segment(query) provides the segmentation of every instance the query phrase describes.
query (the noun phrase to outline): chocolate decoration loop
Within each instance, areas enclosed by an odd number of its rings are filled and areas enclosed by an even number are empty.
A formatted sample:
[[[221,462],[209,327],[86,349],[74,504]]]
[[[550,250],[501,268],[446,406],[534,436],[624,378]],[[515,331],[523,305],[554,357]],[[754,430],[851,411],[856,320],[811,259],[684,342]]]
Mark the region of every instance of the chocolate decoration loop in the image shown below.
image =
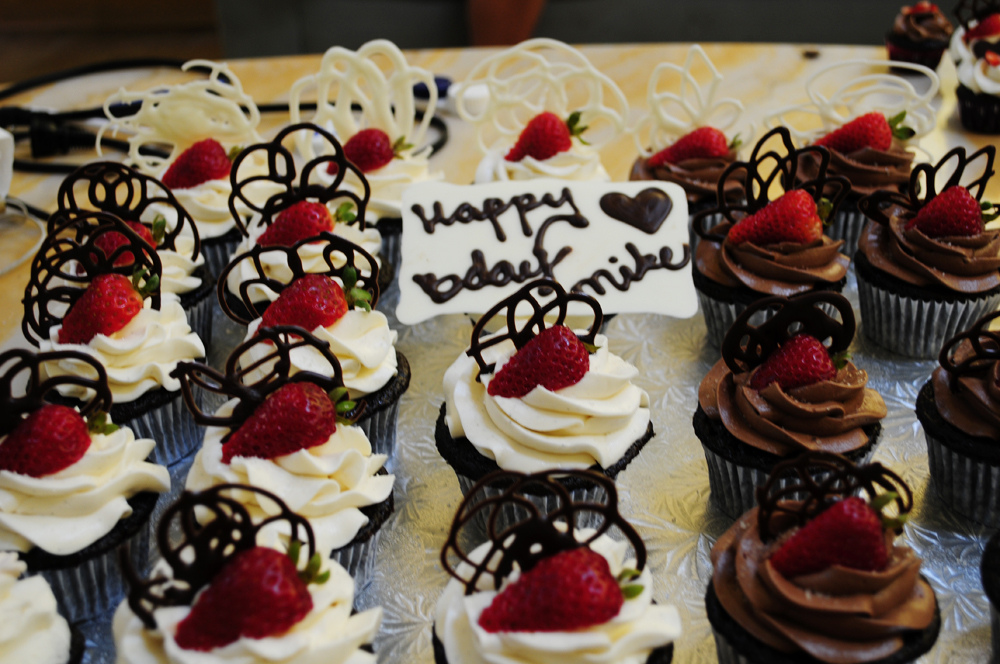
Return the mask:
[[[953,389],[957,389],[958,378],[976,374],[995,365],[1000,358],[1000,332],[989,329],[991,323],[1000,317],[1000,311],[996,311],[979,318],[971,328],[960,333],[945,342],[939,355],[939,363],[948,374]],[[956,363],[955,358],[964,342],[972,352]]]
[[[352,266],[357,272],[357,287],[367,291],[371,296],[370,304],[373,308],[377,304],[380,293],[378,285],[379,267],[374,257],[361,247],[342,237],[329,232],[324,232],[319,235],[301,240],[290,247],[253,245],[248,251],[235,257],[224,269],[218,281],[217,291],[219,301],[224,312],[230,319],[247,326],[253,319],[261,317],[264,311],[271,302],[267,300],[256,303],[252,300],[250,290],[252,286],[262,286],[278,295],[296,280],[308,274],[318,274],[338,278],[343,285],[344,279],[344,270]],[[244,261],[250,261],[258,276],[241,281],[238,295],[242,303],[253,317],[246,321],[226,300],[228,274],[238,269]],[[298,252],[299,248],[313,243],[324,243],[322,256],[327,268],[318,272],[307,271]],[[261,256],[275,255],[283,258],[292,274],[292,279],[287,283],[267,276]],[[344,262],[339,268],[336,262]]]
[[[468,355],[476,360],[480,373],[492,373],[496,363],[487,363],[483,357],[483,350],[510,339],[518,351],[548,327],[564,325],[570,302],[582,302],[590,307],[594,314],[594,319],[587,333],[578,337],[585,343],[593,345],[603,320],[603,312],[597,300],[583,293],[568,293],[558,282],[548,279],[540,279],[527,284],[510,296],[504,299],[479,318],[473,329]],[[505,329],[503,333],[482,338],[486,325],[505,310]],[[518,327],[518,306],[525,303],[531,308],[531,316]],[[546,324],[545,317],[554,311],[558,312],[556,320],[550,324]],[[542,304],[542,298],[552,297],[546,304]]]
[[[720,243],[726,239],[724,235],[712,233],[705,226],[705,222],[720,214],[734,224],[744,217],[756,213],[771,202],[769,196],[772,185],[778,183],[785,192],[795,189],[806,190],[817,203],[824,197],[832,203],[831,219],[850,190],[850,182],[845,176],[828,174],[831,155],[826,147],[813,145],[796,148],[788,128],[781,126],[769,130],[756,144],[748,160],[732,162],[722,173],[717,184],[717,207],[699,212],[692,220],[692,228],[701,238]],[[801,158],[810,154],[814,154],[820,163],[815,178],[799,182],[798,177]],[[728,200],[725,184],[730,178],[743,180],[743,190],[746,200]],[[768,148],[767,144],[776,137],[781,141],[781,150]]]
[[[771,524],[777,514],[790,515],[797,526],[802,526],[839,500],[858,495],[862,491],[866,494],[869,502],[877,496],[879,487],[885,492],[895,492],[897,496],[894,501],[900,516],[909,513],[913,507],[912,491],[901,477],[877,462],[859,466],[841,455],[822,451],[811,451],[776,465],[764,485],[757,488],[756,495],[758,506],[758,526],[762,539],[766,541],[780,534],[771,528]],[[804,493],[808,496],[803,500],[791,499]]]
[[[644,544],[638,533],[619,512],[617,491],[613,480],[601,474],[586,470],[553,470],[530,474],[499,470],[484,476],[470,491],[458,508],[441,555],[442,567],[453,577],[465,585],[465,595],[473,593],[482,577],[493,577],[492,587],[497,590],[517,565],[522,572],[530,570],[538,561],[561,552],[587,546],[598,538],[614,529],[630,543],[635,553],[635,566],[640,572],[645,568],[647,555]],[[490,549],[480,562],[474,561],[460,543],[471,538],[462,537],[464,527],[484,515],[486,520]],[[606,502],[574,501],[561,479],[582,481],[597,485],[604,491]],[[595,513],[601,516],[596,529],[586,537],[577,538],[577,515]],[[524,492],[558,497],[557,506],[546,514]],[[515,510],[518,516],[516,522],[500,531],[497,526],[498,518],[502,510]],[[472,569],[467,577],[462,572],[463,564]]]
[[[258,533],[269,525],[283,521],[289,524],[291,537],[304,544],[305,560],[310,560],[315,552],[315,540],[312,528],[305,518],[291,511],[283,501],[271,492],[253,486],[237,484],[223,484],[198,492],[185,491],[176,502],[166,509],[157,525],[156,536],[162,558],[172,570],[169,577],[158,574],[147,580],[142,579],[132,566],[124,546],[118,552],[124,575],[129,585],[128,603],[134,614],[150,629],[157,628],[153,612],[159,608],[175,606],[190,606],[201,589],[209,584],[228,562],[239,553],[255,547]],[[263,496],[275,504],[277,512],[256,523],[243,505],[228,495],[233,492],[250,492]],[[182,535],[180,543],[175,546],[171,544],[170,532],[175,520]]]
[[[994,173],[994,165],[996,154],[996,146],[988,145],[968,155],[964,147],[956,147],[944,155],[936,164],[920,163],[913,168],[906,194],[886,190],[875,192],[860,199],[859,208],[870,220],[888,226],[893,208],[898,207],[913,215],[938,195],[937,177],[940,172],[951,173],[939,191],[943,191],[953,186],[965,186],[977,201],[981,201],[989,180]],[[985,160],[980,174],[974,180],[962,185],[962,180],[967,170],[981,159]]]
[[[85,418],[98,411],[110,411],[113,402],[105,368],[97,359],[82,351],[62,350],[40,353],[22,349],[12,349],[0,354],[0,436],[9,434],[20,422],[23,416],[39,409],[46,404],[46,397],[60,385],[71,385],[86,388],[90,395],[80,408],[81,415]],[[93,377],[79,373],[54,376],[43,379],[41,369],[46,362],[57,362],[62,360],[72,360],[85,363],[91,368]],[[27,380],[22,395],[15,395],[14,383],[21,383],[23,373],[27,373]]]
[[[59,212],[64,213],[63,218],[78,218],[79,213],[94,210],[106,212],[128,221],[150,224],[151,220],[141,221],[143,214],[155,204],[174,210],[174,228],[166,232],[156,248],[177,251],[176,240],[186,228],[194,241],[192,259],[197,259],[201,249],[200,237],[194,220],[170,190],[157,179],[143,174],[127,165],[116,162],[103,161],[86,164],[66,177],[60,186],[57,199]],[[83,241],[91,225],[82,222],[86,219],[81,217],[75,228],[77,241]],[[54,230],[54,223],[51,217],[47,228],[51,235]]]
[[[974,20],[979,21],[995,13],[1000,13],[1000,0],[960,0],[953,10],[954,15],[963,28],[967,30],[970,23]]]
[[[170,375],[180,381],[183,398],[195,421],[201,425],[227,427],[232,432],[239,428],[268,396],[285,385],[296,382],[308,382],[316,384],[326,392],[344,386],[341,366],[331,350],[328,342],[319,339],[309,332],[297,326],[276,326],[257,330],[255,336],[235,348],[228,357],[224,373],[200,362],[179,362]],[[332,376],[305,371],[291,374],[291,354],[294,349],[311,346],[332,366]],[[211,415],[203,411],[194,392],[195,387],[239,401],[229,416]],[[248,366],[240,367],[240,358],[251,349],[263,345],[274,347],[268,353]],[[245,375],[273,362],[273,366],[256,383],[244,382]],[[362,412],[364,405],[360,405],[346,417],[355,417]]]
[[[272,141],[250,146],[241,152],[234,161],[230,172],[231,192],[228,203],[230,211],[241,233],[245,236],[249,234],[238,209],[238,202],[261,215],[259,225],[269,226],[280,212],[301,201],[313,199],[325,205],[338,198],[353,203],[356,209],[356,224],[361,231],[366,229],[365,214],[370,195],[370,185],[360,169],[348,160],[339,141],[328,131],[317,125],[309,123],[300,123],[286,127],[276,135]],[[292,152],[283,145],[284,140],[297,131],[305,131],[324,141],[329,152],[308,161],[298,172]],[[266,155],[267,173],[240,178],[240,166],[260,153]],[[249,192],[256,183],[273,183],[284,189],[268,197],[262,205],[255,202]],[[325,173],[330,164],[337,164],[338,171],[329,185],[314,181],[313,172],[321,167]],[[362,185],[363,195],[359,196],[349,189],[340,189],[348,172],[352,173]]]
[[[61,323],[66,313],[83,294],[95,277],[103,274],[114,273],[130,278],[136,269],[145,269],[149,275],[162,276],[162,264],[156,251],[121,219],[106,212],[83,212],[68,218],[64,212],[56,212],[49,222],[56,231],[47,236],[32,262],[30,275],[23,300],[24,310],[22,330],[27,340],[37,347],[49,334],[51,328]],[[109,257],[96,244],[99,238],[108,233],[121,233],[128,242],[116,248]],[[63,230],[78,224],[94,227],[83,242],[64,236]],[[150,296],[153,309],[160,309],[160,289],[158,285]],[[132,263],[116,266],[115,261],[125,253],[131,253]]]
[[[760,364],[791,337],[800,333],[810,334],[822,342],[828,338],[832,339],[828,349],[831,354],[846,350],[854,337],[856,329],[855,315],[849,301],[838,293],[830,291],[814,291],[786,297],[774,296],[760,299],[749,305],[728,330],[721,348],[721,354],[727,365],[733,373],[743,373],[751,370]],[[776,309],[772,316],[759,325],[754,325],[750,322],[754,317]],[[841,316],[840,322],[821,309],[820,305],[831,305]]]

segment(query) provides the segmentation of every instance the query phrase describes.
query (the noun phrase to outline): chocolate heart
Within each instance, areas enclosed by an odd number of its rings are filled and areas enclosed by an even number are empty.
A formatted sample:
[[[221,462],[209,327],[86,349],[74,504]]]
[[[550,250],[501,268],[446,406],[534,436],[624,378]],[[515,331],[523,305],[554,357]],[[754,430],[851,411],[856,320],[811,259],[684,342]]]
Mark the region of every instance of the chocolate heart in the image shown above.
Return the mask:
[[[621,193],[608,193],[600,198],[600,208],[610,217],[623,222],[648,234],[655,234],[669,214],[672,208],[672,202],[668,194],[659,189],[649,188],[642,191],[633,198]]]

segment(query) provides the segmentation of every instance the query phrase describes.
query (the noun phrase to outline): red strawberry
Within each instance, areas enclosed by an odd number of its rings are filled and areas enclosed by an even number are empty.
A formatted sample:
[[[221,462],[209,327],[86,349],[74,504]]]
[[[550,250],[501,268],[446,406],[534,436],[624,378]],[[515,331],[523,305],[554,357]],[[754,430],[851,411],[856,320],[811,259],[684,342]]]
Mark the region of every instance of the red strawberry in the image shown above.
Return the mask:
[[[832,505],[797,531],[771,556],[770,561],[775,570],[788,578],[821,571],[833,565],[868,571],[880,570],[886,566],[889,556],[885,543],[881,513],[858,497],[849,497]]]
[[[624,602],[623,592],[603,556],[584,547],[558,553],[542,560],[499,593],[480,615],[479,625],[489,632],[512,631],[571,631],[605,623],[618,614]]]
[[[93,279],[90,285],[72,306],[63,319],[63,325],[59,332],[59,343],[68,344],[86,344],[97,334],[110,335],[122,329],[142,310],[144,297],[157,286],[158,277],[154,276],[148,279],[146,284],[140,288],[138,284],[144,273],[133,275],[132,280],[122,275],[114,273],[99,275]]]
[[[878,112],[871,112],[854,119],[816,141],[815,144],[846,154],[865,148],[885,151],[890,148],[894,137],[902,140],[912,137],[915,132],[911,128],[900,125],[905,118],[905,110],[887,120],[883,114]]]
[[[976,39],[985,39],[1000,34],[1000,13],[994,13],[981,20],[973,27],[967,30],[964,36],[964,42],[969,42]]]
[[[333,230],[334,222],[326,205],[318,202],[304,200],[296,203],[280,212],[258,239],[258,244],[265,246],[279,246],[290,247],[301,240],[318,235],[322,232]]]
[[[531,119],[527,125],[521,132],[515,144],[504,158],[508,161],[520,161],[527,156],[540,160],[545,160],[561,152],[570,150],[572,143],[572,137],[581,135],[588,127],[579,127],[580,112],[573,112],[565,122],[552,112],[543,112]]]
[[[237,430],[233,432],[222,448],[222,462],[228,463],[237,456],[269,459],[288,454],[324,443],[336,429],[336,417],[335,406],[326,393],[314,383],[296,382],[284,385],[270,395]]]
[[[94,245],[104,253],[105,257],[109,257],[120,247],[130,243],[129,239],[122,233],[111,231],[98,236],[94,241]],[[132,221],[124,222],[154,249],[157,245],[149,228],[140,223]],[[114,262],[114,266],[130,265],[135,262],[133,254],[127,251],[122,253]]]
[[[505,364],[489,383],[488,392],[491,396],[508,397],[521,397],[527,394],[536,386],[541,386],[553,391],[573,385],[580,381],[589,368],[589,354],[587,348],[567,326],[555,326],[546,329],[531,340]]]
[[[265,310],[260,327],[264,328],[282,325],[296,325],[310,331],[320,327],[330,327],[348,311],[348,304],[341,286],[329,276],[314,274],[308,274],[295,281],[281,293],[279,297]]]
[[[728,235],[729,242],[737,245],[746,242],[751,242],[760,246],[785,242],[806,244],[820,239],[823,234],[823,219],[820,215],[816,203],[807,191],[798,189],[787,192],[755,213],[743,218],[730,229]]]
[[[837,367],[827,348],[813,336],[802,333],[790,338],[764,361],[754,373],[750,383],[752,389],[761,390],[775,381],[784,390],[832,379],[836,376]],[[835,360],[839,362],[844,359],[838,356]]]
[[[649,160],[649,166],[656,167],[668,163],[675,164],[684,160],[696,158],[715,158],[722,157],[728,154],[731,148],[724,134],[720,131],[712,127],[701,127],[679,138],[676,142],[653,155]]]
[[[178,625],[175,640],[181,648],[202,651],[223,647],[242,637],[257,639],[283,634],[299,622],[311,611],[313,604],[306,582],[300,578],[295,562],[286,554],[269,548],[259,546],[237,553],[228,561],[198,596],[189,613]]]
[[[365,173],[376,170],[383,167],[399,156],[401,152],[414,147],[405,142],[405,137],[401,136],[394,143],[385,132],[376,128],[369,128],[360,131],[350,138],[343,146],[345,157]],[[339,167],[335,162],[330,162],[327,167],[327,173],[333,175],[337,174]]]
[[[163,184],[172,189],[181,189],[193,187],[210,180],[225,178],[229,175],[231,168],[231,161],[229,155],[219,142],[210,138],[195,143],[185,150],[170,166],[162,178]]]
[[[940,13],[939,9],[936,5],[925,0],[921,0],[911,7],[904,7],[903,12],[906,15],[917,13]]]
[[[0,444],[0,469],[34,477],[40,477],[56,473],[78,461],[89,448],[91,441],[87,423],[77,410],[61,405],[47,404],[23,418],[16,427]]]
[[[980,204],[966,188],[957,185],[948,188],[926,203],[906,225],[907,229],[917,228],[929,237],[936,238],[948,236],[973,236],[982,233],[984,229],[984,212],[992,207],[990,203]]]
[[[992,51],[988,51],[984,54],[984,58],[990,67],[996,68],[1000,67],[1000,53]]]

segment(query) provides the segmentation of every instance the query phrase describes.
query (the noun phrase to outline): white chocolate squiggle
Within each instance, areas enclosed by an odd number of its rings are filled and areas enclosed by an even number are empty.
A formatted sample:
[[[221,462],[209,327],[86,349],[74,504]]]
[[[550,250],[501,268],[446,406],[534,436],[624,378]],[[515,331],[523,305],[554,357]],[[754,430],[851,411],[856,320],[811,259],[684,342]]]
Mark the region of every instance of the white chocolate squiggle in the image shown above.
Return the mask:
[[[554,468],[583,469],[595,465],[607,468],[619,461],[630,447],[646,433],[650,418],[648,394],[630,382],[638,373],[636,368],[608,350],[607,337],[596,335],[597,352],[591,355],[589,370],[577,384],[553,392],[539,385],[522,398],[493,397],[486,392],[493,375],[481,375],[477,382],[478,367],[476,360],[462,353],[445,373],[444,384],[448,427],[453,438],[466,437],[480,453],[495,460],[502,469],[531,473]],[[486,363],[496,362],[496,373],[514,353],[513,343],[506,341],[483,351]]]
[[[619,614],[606,623],[570,632],[488,632],[478,625],[480,615],[498,593],[492,586],[492,579],[487,574],[480,577],[476,592],[466,597],[464,585],[455,579],[450,581],[435,608],[435,633],[443,645],[449,662],[468,664],[574,664],[583,661],[594,664],[645,664],[651,652],[676,640],[681,634],[679,614],[673,606],[652,604],[652,579],[647,567],[633,583],[643,586],[641,594],[624,602]],[[607,560],[612,574],[616,575],[635,562],[626,558],[627,545],[603,534],[588,546]],[[471,552],[470,559],[479,562],[492,544],[486,543]],[[520,577],[516,569],[504,582],[502,589]],[[468,577],[472,568],[463,562],[457,572]],[[593,531],[577,531],[578,538],[588,537]]]
[[[130,428],[124,426],[110,434],[92,434],[90,446],[82,458],[70,466],[56,473],[37,478],[8,471],[0,471],[0,550],[28,551],[36,546],[55,555],[69,555],[89,546],[111,531],[120,520],[133,512],[126,499],[142,491],[166,492],[170,486],[169,474],[164,467],[144,461],[156,445],[152,439],[136,439]]]
[[[144,394],[161,387],[174,393],[180,389],[179,380],[169,375],[180,361],[188,361],[205,356],[205,347],[198,335],[192,332],[184,311],[175,295],[167,293],[161,296],[161,309],[151,309],[151,301],[147,299],[142,310],[123,328],[109,336],[98,333],[87,345],[63,344],[58,341],[61,325],[51,328],[49,338],[40,340],[40,352],[69,349],[85,352],[99,360],[107,372],[109,385],[115,403],[132,402]],[[89,365],[68,358],[55,363],[46,363],[43,370],[49,375],[89,375]],[[80,398],[86,396],[78,386],[66,386],[64,395]]]
[[[325,443],[272,459],[249,457],[234,457],[229,464],[222,462],[222,440],[229,432],[228,428],[207,427],[202,448],[197,454],[186,484],[187,490],[202,490],[224,483],[248,484],[272,492],[284,501],[291,510],[308,519],[315,533],[317,550],[326,558],[334,550],[349,544],[369,519],[358,509],[383,502],[392,492],[394,475],[377,475],[388,457],[372,453],[371,445],[361,428],[338,423],[336,430]],[[255,519],[275,514],[276,505],[252,492],[233,492],[233,496],[244,505]],[[218,415],[228,416],[237,402],[231,401],[219,408]],[[288,536],[288,532],[278,532],[277,537]]]
[[[331,577],[322,585],[309,584],[308,588],[314,605],[303,619],[284,634],[258,639],[244,637],[226,646],[206,652],[183,649],[174,641],[178,626],[192,610],[187,606],[157,608],[153,614],[157,629],[148,631],[124,600],[116,611],[112,625],[119,664],[345,664],[374,664],[376,656],[359,648],[372,642],[381,622],[382,609],[376,608],[352,615],[354,583],[349,574],[335,562],[326,560]],[[169,573],[169,569],[161,563],[154,572]]]
[[[35,576],[19,580],[27,566],[18,560],[17,554],[10,552],[0,552],[0,657],[6,662],[30,662],[34,664],[65,664],[70,658],[71,633],[67,621],[58,614],[56,600],[50,587],[43,577]]]
[[[992,95],[1000,95],[1000,67],[991,66],[984,57],[979,59],[972,58],[961,62],[958,68],[958,80],[975,93],[984,93]]]

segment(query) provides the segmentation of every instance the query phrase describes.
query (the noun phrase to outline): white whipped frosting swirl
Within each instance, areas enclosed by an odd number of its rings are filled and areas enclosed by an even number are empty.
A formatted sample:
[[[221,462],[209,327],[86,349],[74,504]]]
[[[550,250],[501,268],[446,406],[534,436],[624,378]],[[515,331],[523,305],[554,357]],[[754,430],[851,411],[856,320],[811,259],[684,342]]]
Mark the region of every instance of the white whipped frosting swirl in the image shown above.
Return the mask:
[[[974,60],[975,56],[972,51],[971,45],[979,41],[984,41],[994,44],[1000,42],[1000,34],[991,35],[983,39],[973,39],[970,43],[965,40],[966,30],[964,26],[959,25],[954,30],[951,37],[948,51],[950,56],[957,67],[964,62],[971,59]]]
[[[603,624],[569,632],[488,632],[479,626],[480,615],[499,592],[492,589],[492,578],[485,574],[479,580],[476,592],[466,597],[464,584],[452,578],[436,605],[434,630],[445,650],[449,662],[468,664],[573,664],[580,662],[595,664],[644,664],[653,650],[673,642],[681,635],[680,619],[676,607],[652,604],[652,579],[647,567],[633,583],[643,586],[643,591],[637,597],[625,601],[618,615]],[[627,545],[603,534],[588,546],[607,560],[612,574],[617,576],[624,568],[635,565],[633,560],[626,560]],[[474,549],[469,558],[479,562],[492,544],[486,543]],[[520,577],[516,569],[503,583],[501,590]],[[472,568],[463,562],[459,568],[459,574],[470,575]],[[583,539],[594,531],[577,531],[577,537]]]
[[[174,640],[179,625],[192,610],[187,606],[157,608],[153,613],[157,628],[149,631],[124,600],[115,613],[112,626],[119,664],[374,664],[376,659],[373,654],[360,649],[363,645],[372,643],[382,619],[382,610],[378,607],[352,615],[354,583],[350,575],[336,562],[326,561],[331,577],[322,585],[310,584],[308,588],[313,602],[312,610],[298,623],[284,634],[257,639],[243,637],[226,646],[206,652],[182,649]],[[153,572],[169,574],[169,568],[161,562]]]
[[[126,499],[144,491],[166,492],[170,487],[169,473],[164,467],[145,461],[155,446],[153,439],[136,439],[130,428],[123,426],[109,434],[91,434],[91,446],[77,462],[56,473],[37,478],[0,469],[0,550],[28,551],[36,546],[53,555],[69,555],[89,546],[110,532],[120,520],[133,512]]]
[[[350,543],[369,520],[358,508],[381,503],[392,493],[394,475],[376,475],[388,459],[385,455],[373,454],[370,442],[359,427],[338,424],[335,431],[325,443],[271,459],[234,457],[228,465],[222,461],[223,438],[230,432],[228,428],[208,426],[201,449],[197,454],[186,483],[187,490],[202,490],[224,483],[248,484],[271,492],[283,500],[291,510],[308,519],[316,537],[317,550],[326,558],[332,551]],[[233,496],[244,505],[255,519],[276,514],[276,505],[253,492],[234,492]],[[237,403],[234,399],[220,407],[217,415],[228,416]],[[278,536],[288,536],[287,532],[278,532]]]
[[[200,253],[197,259],[192,258],[194,250],[194,238],[182,235],[176,238],[175,245],[178,250],[161,249],[157,251],[162,265],[162,273],[160,281],[161,292],[180,295],[195,290],[201,286],[202,280],[198,277],[193,276],[194,271],[204,265],[204,255]]]
[[[366,208],[366,222],[370,223],[383,218],[401,218],[401,202],[403,191],[412,184],[431,181],[443,181],[444,175],[442,171],[430,172],[428,158],[431,150],[427,148],[414,153],[404,152],[381,168],[364,173],[370,188],[370,195]],[[354,171],[349,171],[341,186],[361,196],[363,189]],[[333,182],[334,177],[321,169],[317,176],[322,183],[327,186]],[[376,254],[366,246],[370,253]]]
[[[607,468],[619,461],[633,444],[645,434],[650,418],[648,393],[631,383],[639,370],[609,351],[607,337],[596,335],[597,352],[590,355],[589,369],[579,383],[553,392],[539,385],[522,398],[493,397],[486,392],[489,382],[515,352],[514,345],[509,340],[483,350],[486,363],[497,362],[494,375],[481,375],[477,383],[478,366],[475,359],[463,352],[449,368],[444,375],[447,422],[452,437],[466,437],[481,454],[494,459],[502,469],[531,473],[554,468],[583,469],[596,465]]]
[[[381,265],[379,254],[381,246],[381,233],[371,225],[362,232],[356,224],[334,223],[333,234],[343,238],[362,248],[375,258],[377,264]],[[286,284],[292,282],[293,274],[283,254],[279,251],[267,252],[261,255],[261,265],[267,277]],[[308,273],[320,273],[329,271],[329,266],[323,255],[323,250],[327,245],[321,241],[304,244],[298,250],[304,270]],[[238,298],[240,285],[244,282],[261,277],[251,259],[242,260],[227,276],[227,290]],[[235,250],[230,260],[249,251],[255,246],[266,227],[257,222],[259,218],[255,218],[250,222],[249,237],[243,238]],[[272,301],[276,300],[279,294],[268,288],[254,285],[248,289],[253,302]],[[334,267],[340,267],[345,263],[335,251],[331,256]]]
[[[546,178],[554,178],[564,180],[599,181],[609,182],[611,178],[601,163],[599,153],[591,147],[574,144],[570,150],[561,152],[545,160],[538,160],[528,155],[519,161],[509,161],[504,158],[512,146],[491,149],[477,165],[474,184],[479,184],[492,182]]]
[[[971,58],[961,62],[957,69],[959,81],[975,93],[984,93],[992,95],[1000,95],[1000,67],[991,66],[984,58],[977,59]]]
[[[17,580],[26,570],[26,565],[18,560],[17,554],[10,552],[0,552],[0,658],[5,662],[30,662],[34,664],[65,664],[70,658],[71,634],[67,621],[57,613],[57,602],[50,587],[42,576],[34,576],[21,580]]]
[[[176,295],[165,293],[161,297],[161,310],[151,309],[151,300],[147,299],[142,310],[124,327],[111,335],[98,334],[87,344],[63,344],[58,341],[62,325],[51,327],[49,339],[41,339],[39,352],[70,349],[88,353],[100,361],[107,371],[109,386],[116,404],[132,402],[148,392],[161,388],[174,392],[180,389],[180,381],[170,376],[179,361],[187,361],[205,357],[205,347],[199,336],[192,331]],[[48,375],[89,375],[92,370],[86,363],[64,358],[57,363],[46,363],[43,371]],[[69,386],[59,391],[66,396],[85,398],[85,390],[76,386]]]
[[[387,319],[382,312],[350,309],[330,327],[318,327],[311,332],[320,340],[328,342],[331,350],[341,365],[344,383],[352,398],[366,395],[377,391],[389,383],[397,373],[397,358],[394,345],[397,339],[397,332],[389,328]],[[322,375],[331,375],[333,370],[322,354],[309,345],[292,349],[290,354],[291,374],[308,371]],[[244,356],[252,365],[272,351],[268,346],[257,344],[249,349]],[[269,362],[248,373],[245,379],[249,381],[257,381],[269,372],[274,362]],[[263,319],[256,319],[249,324],[245,341],[249,341],[255,334]]]

